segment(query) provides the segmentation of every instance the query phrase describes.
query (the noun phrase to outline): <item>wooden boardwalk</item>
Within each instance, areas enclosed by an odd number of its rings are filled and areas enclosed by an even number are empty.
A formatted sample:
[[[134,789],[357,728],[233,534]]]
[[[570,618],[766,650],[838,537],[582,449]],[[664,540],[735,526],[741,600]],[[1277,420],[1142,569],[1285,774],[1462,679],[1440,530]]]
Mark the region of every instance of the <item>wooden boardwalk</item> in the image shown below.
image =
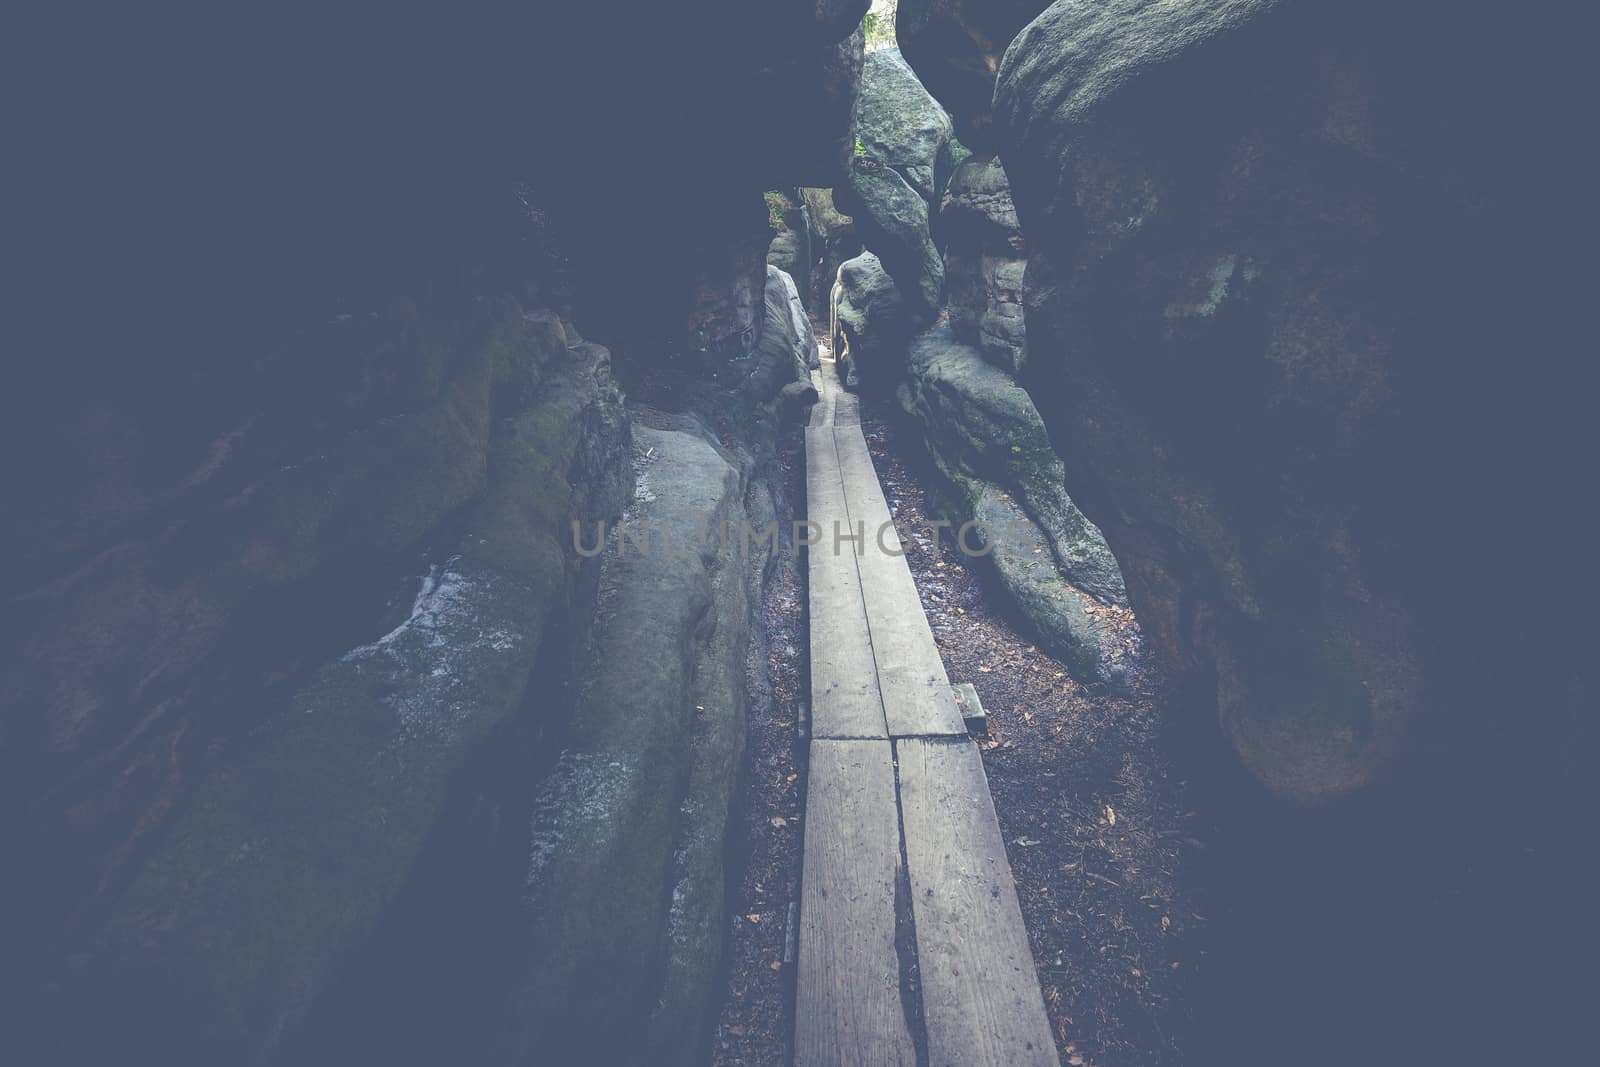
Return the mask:
[[[808,517],[822,532],[808,552],[812,711],[799,940],[795,1067],[917,1065],[922,1044],[930,1067],[1054,1067],[1058,1062],[1005,851],[979,752],[967,734],[860,430],[856,399],[840,389],[829,361],[816,376],[820,399],[806,430]]]

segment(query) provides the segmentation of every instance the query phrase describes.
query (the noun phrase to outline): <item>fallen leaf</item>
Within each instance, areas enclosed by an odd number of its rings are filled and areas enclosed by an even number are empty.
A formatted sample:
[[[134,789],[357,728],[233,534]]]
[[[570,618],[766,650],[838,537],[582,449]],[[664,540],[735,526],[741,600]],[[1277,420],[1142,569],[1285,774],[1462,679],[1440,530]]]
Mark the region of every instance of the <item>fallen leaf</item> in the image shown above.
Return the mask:
[[[1039,845],[1041,842],[1037,839],[1024,836],[1014,839],[1013,843],[1022,847],[1030,847]]]
[[[783,965],[781,961],[775,960],[769,964],[770,969],[775,972],[781,971]]]
[[[744,916],[747,921],[753,924],[760,923],[760,914],[752,913]]]
[[[780,816],[775,816],[770,819],[771,825],[777,828],[784,828],[787,824],[787,820]]]
[[[1165,933],[1170,929],[1171,922],[1170,917],[1163,915],[1160,921],[1162,931]]]
[[[799,774],[795,773],[792,773],[787,776],[786,781],[791,783],[797,780]]]
[[[1111,805],[1107,805],[1105,809],[1108,824],[1113,827],[1116,825],[1116,813]]]

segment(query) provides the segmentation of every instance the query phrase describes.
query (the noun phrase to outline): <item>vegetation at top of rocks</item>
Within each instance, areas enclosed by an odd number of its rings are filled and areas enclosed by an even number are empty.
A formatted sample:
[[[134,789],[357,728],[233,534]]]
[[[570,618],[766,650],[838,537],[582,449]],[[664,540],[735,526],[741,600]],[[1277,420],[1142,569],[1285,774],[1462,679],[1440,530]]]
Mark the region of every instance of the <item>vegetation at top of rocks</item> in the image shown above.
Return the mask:
[[[863,26],[865,30],[865,50],[869,52],[896,46],[895,25],[898,0],[873,0],[870,10],[863,18]]]
[[[788,228],[784,218],[785,213],[795,210],[796,204],[785,194],[778,191],[767,191],[763,195],[767,207],[769,225],[774,233],[782,233]]]

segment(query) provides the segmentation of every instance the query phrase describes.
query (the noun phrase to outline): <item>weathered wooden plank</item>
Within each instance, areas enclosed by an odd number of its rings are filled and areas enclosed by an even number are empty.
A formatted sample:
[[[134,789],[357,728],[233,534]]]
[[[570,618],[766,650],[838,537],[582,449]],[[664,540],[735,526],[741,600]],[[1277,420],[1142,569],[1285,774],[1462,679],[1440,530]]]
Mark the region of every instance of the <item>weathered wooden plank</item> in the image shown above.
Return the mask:
[[[804,849],[797,985],[795,1067],[914,1067],[915,1049],[902,999],[896,944],[896,884],[900,863],[899,836],[890,741],[885,740],[816,740],[811,743]]]
[[[832,425],[837,387],[833,381],[832,364],[828,361],[824,361],[823,368],[810,371],[810,378],[818,394],[818,400],[811,408],[808,427],[813,428]]]
[[[865,541],[858,561],[860,582],[888,728],[890,736],[939,735],[966,735],[966,730],[896,532],[860,428],[836,423],[833,428],[851,527],[864,529]]]
[[[859,398],[854,394],[849,392],[837,383],[837,379],[835,374],[834,388],[835,392],[834,399],[833,424],[837,426],[860,426],[859,409]]]
[[[971,740],[906,738],[894,742],[899,771],[899,791],[931,1067],[1056,1067],[1058,1060],[1009,865],[978,749]]]
[[[806,429],[808,519],[823,531],[821,541],[807,549],[813,738],[882,738],[888,735],[853,546],[847,543],[836,553],[833,542],[835,523],[846,524],[846,511],[832,427]]]

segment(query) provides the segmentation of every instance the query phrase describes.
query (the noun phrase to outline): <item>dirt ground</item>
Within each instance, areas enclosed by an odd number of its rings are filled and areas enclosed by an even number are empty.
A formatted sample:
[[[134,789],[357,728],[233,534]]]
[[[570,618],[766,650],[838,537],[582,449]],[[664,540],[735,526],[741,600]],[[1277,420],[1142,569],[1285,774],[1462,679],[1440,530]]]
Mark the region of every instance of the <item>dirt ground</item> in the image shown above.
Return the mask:
[[[712,1062],[716,1067],[782,1067],[791,1059],[794,989],[793,966],[785,963],[785,942],[790,904],[799,900],[805,778],[799,718],[809,675],[805,621],[805,590],[797,557],[784,551],[779,569],[768,582],[765,608],[772,696],[770,712],[753,704],[748,729],[742,803],[731,832],[727,985],[713,1041]],[[802,435],[796,430],[780,458],[789,496],[799,507],[804,502],[804,455]]]

